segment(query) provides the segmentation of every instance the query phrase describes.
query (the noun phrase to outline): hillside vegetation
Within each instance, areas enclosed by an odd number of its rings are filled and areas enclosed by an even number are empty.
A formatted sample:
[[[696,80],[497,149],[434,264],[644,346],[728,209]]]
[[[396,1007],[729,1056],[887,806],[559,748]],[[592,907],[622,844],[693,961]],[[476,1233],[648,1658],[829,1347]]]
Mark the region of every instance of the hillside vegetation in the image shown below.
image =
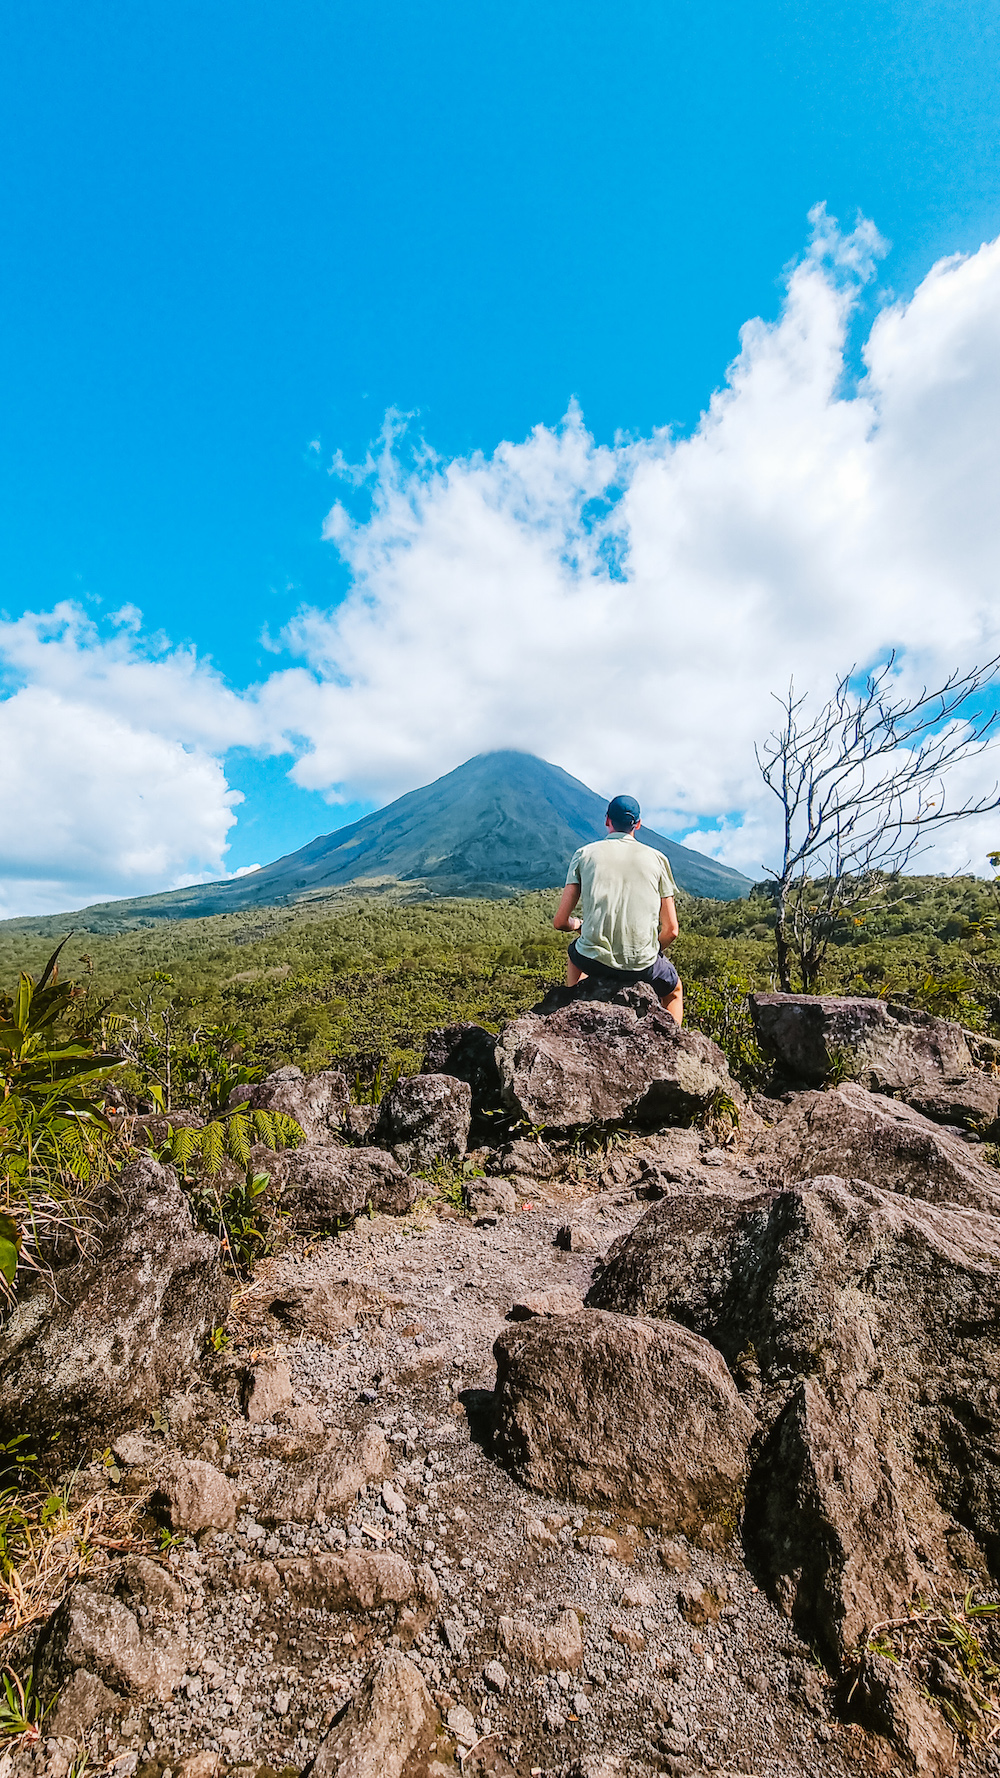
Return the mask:
[[[566,939],[550,926],[558,889],[498,901],[463,899],[411,903],[387,894],[335,894],[289,908],[255,910],[175,923],[151,922],[114,935],[80,934],[70,939],[61,956],[61,977],[87,988],[86,1019],[92,1032],[112,1049],[124,1040],[134,1063],[125,1083],[138,1098],[149,1069],[168,1073],[168,1100],[201,1105],[208,1076],[220,1087],[233,1067],[268,1070],[293,1061],[306,1069],[340,1065],[363,1087],[379,1074],[419,1069],[430,1028],[470,1019],[494,1029],[527,1008],[563,973]],[[1000,904],[994,884],[979,879],[922,877],[907,880],[905,898],[842,930],[827,959],[820,991],[893,996],[1000,1035]],[[773,913],[766,885],[744,901],[680,900],[681,934],[672,952],[686,984],[689,1019],[721,1040],[736,1062],[745,1028],[740,1006],[747,990],[772,986]],[[52,948],[50,922],[0,929],[0,982],[11,983],[22,968],[38,976]]]

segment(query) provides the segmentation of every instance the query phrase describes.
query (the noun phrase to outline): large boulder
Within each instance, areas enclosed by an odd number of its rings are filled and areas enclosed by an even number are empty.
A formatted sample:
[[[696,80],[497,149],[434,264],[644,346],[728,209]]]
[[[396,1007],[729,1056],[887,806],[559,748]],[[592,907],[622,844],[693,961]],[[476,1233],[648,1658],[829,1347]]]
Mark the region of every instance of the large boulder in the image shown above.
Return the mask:
[[[761,1192],[741,1203],[720,1195],[680,1194],[656,1204],[614,1248],[587,1302],[609,1311],[679,1320],[715,1345],[747,1388],[765,1428],[747,1482],[743,1541],[771,1594],[834,1661],[858,1649],[870,1624],[905,1608],[928,1569],[946,1575],[953,1564],[946,1536],[960,1525],[973,1534],[994,1567],[999,1564],[1000,1458],[994,1431],[1000,1403],[1000,1224],[991,1216],[882,1192],[863,1181],[826,1178],[778,1192]]]
[[[393,1157],[380,1148],[336,1146],[332,1144],[311,1144],[270,1158],[271,1186],[280,1193],[280,1205],[296,1229],[335,1233],[344,1223],[369,1210],[389,1214],[401,1214],[410,1209],[416,1198],[416,1186]]]
[[[463,1022],[432,1030],[427,1037],[427,1048],[421,1072],[425,1074],[444,1074],[465,1082],[471,1087],[473,1122],[485,1118],[501,1109],[500,1080],[496,1062],[496,1035],[474,1023]]]
[[[723,1530],[734,1525],[755,1418],[742,1401],[726,1366],[710,1344],[682,1327],[588,1311],[520,1321],[505,1329],[496,1342],[495,1452],[524,1484],[547,1494],[589,1505],[627,1508],[670,1530],[697,1537],[709,1523]]]
[[[975,1124],[988,1131],[1000,1118],[1000,1076],[978,1071],[962,1027],[922,1011],[870,998],[757,993],[748,1000],[760,1043],[790,1077],[818,1087],[835,1075],[851,1079],[870,1091],[898,1096],[940,1123]]]
[[[58,1430],[66,1452],[136,1424],[190,1375],[202,1354],[210,1328],[226,1321],[232,1290],[223,1273],[218,1242],[197,1232],[175,1173],[146,1154],[127,1167],[99,1204],[105,1225],[92,1235],[83,1258],[58,1270],[58,1288],[44,1273],[32,1276],[0,1329],[0,1439],[24,1432],[37,1436]]]
[[[741,1094],[718,1047],[700,1032],[678,1026],[670,1015],[662,1010],[653,990],[641,984],[617,994],[613,1000],[578,999],[548,1014],[529,1013],[505,1026],[495,1050],[506,1105],[531,1124],[562,1132],[584,1125],[631,1118],[650,1126],[685,1119],[707,1107],[719,1092],[739,1101]]]
[[[794,1079],[818,1086],[828,1079],[836,1064],[846,1059],[852,1077],[871,1090],[897,1092],[930,1079],[962,1079],[974,1069],[973,1059],[959,1026],[924,1012],[888,1004],[875,998],[756,993],[749,995],[749,1006],[760,1043]]]
[[[336,1142],[350,1101],[349,1085],[345,1075],[337,1070],[326,1070],[307,1076],[296,1066],[286,1066],[273,1072],[260,1082],[235,1088],[228,1101],[230,1109],[258,1109],[282,1113],[295,1119],[301,1127],[308,1143],[319,1144]]]
[[[427,1073],[400,1080],[382,1101],[379,1118],[372,1133],[372,1140],[390,1149],[398,1162],[409,1171],[426,1167],[441,1159],[460,1159],[466,1154],[472,1113],[471,1089],[466,1081],[442,1073]]]
[[[774,1125],[755,1136],[748,1153],[758,1172],[779,1185],[828,1174],[844,1174],[864,1179],[881,1188],[933,1202],[950,1203],[1000,1216],[1000,1173],[981,1158],[981,1150],[954,1132],[949,1132],[901,1102],[868,1092],[850,1081],[834,1089],[795,1094]]]

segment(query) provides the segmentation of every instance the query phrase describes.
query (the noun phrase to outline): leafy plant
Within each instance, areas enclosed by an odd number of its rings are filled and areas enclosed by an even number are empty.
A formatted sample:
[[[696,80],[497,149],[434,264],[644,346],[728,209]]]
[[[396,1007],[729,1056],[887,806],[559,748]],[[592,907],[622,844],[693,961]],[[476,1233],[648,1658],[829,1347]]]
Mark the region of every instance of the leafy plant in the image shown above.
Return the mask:
[[[769,1065],[758,1043],[748,1004],[748,995],[756,985],[748,970],[737,963],[727,962],[712,979],[692,979],[685,982],[685,1021],[712,1039],[724,1053],[732,1075],[745,1087],[751,1090],[762,1083],[769,1073]]]
[[[0,1274],[8,1286],[13,1286],[16,1274],[20,1252],[23,1241],[23,1234],[15,1220],[5,1212],[0,1212]]]
[[[195,1210],[201,1225],[217,1236],[224,1252],[237,1273],[249,1270],[254,1262],[273,1247],[281,1225],[283,1212],[268,1198],[269,1173],[261,1172],[250,1175],[223,1192],[216,1181],[208,1181],[194,1196]]]
[[[366,1074],[360,1069],[356,1071],[351,1091],[353,1104],[378,1106],[384,1097],[396,1086],[403,1072],[402,1057],[390,1064],[381,1056]]]
[[[10,1186],[21,1187],[34,1176],[57,1182],[68,1175],[81,1183],[107,1171],[107,1152],[111,1129],[108,1119],[82,1088],[105,1078],[120,1064],[117,1055],[95,1051],[93,1042],[74,1033],[61,1037],[56,1026],[69,1012],[79,992],[71,983],[58,982],[58,958],[66,939],[50,957],[38,982],[23,970],[14,994],[0,996],[0,1176]]]
[[[287,1114],[265,1110],[252,1110],[245,1113],[239,1111],[226,1119],[212,1121],[200,1128],[169,1127],[166,1139],[157,1149],[158,1156],[174,1165],[186,1176],[193,1168],[199,1174],[212,1178],[220,1174],[227,1158],[245,1169],[250,1165],[254,1143],[260,1143],[274,1151],[299,1146],[305,1139],[301,1126]]]
[[[708,1101],[698,1119],[700,1126],[720,1139],[738,1130],[741,1124],[741,1114],[738,1106],[730,1094],[726,1093],[724,1089],[718,1087]]]
[[[440,1200],[461,1211],[465,1207],[464,1188],[470,1180],[485,1177],[483,1169],[467,1158],[460,1161],[439,1157],[428,1166],[416,1171],[416,1176],[425,1180],[434,1187],[434,1195]]]
[[[77,1029],[65,1030],[84,992],[71,984],[58,982],[58,961],[65,939],[48,960],[38,981],[22,969],[15,991],[0,996],[0,1288],[12,1292],[20,1263],[37,1264],[37,1251],[44,1229],[80,1220],[72,1200],[86,1184],[108,1176],[117,1138],[111,1121],[86,1090],[108,1077],[119,1066],[116,1055],[95,1050],[93,1039]]]
[[[0,1442],[0,1476],[6,1485],[22,1486],[37,1477],[39,1462],[38,1454],[33,1450],[29,1434],[21,1432],[6,1442]]]
[[[827,1051],[828,1059],[825,1083],[830,1089],[853,1079],[857,1064],[855,1055],[848,1049],[833,1047]]]
[[[876,1624],[869,1633],[865,1648],[905,1667],[920,1692],[942,1710],[954,1732],[969,1742],[992,1738],[1000,1729],[1000,1649],[996,1637],[1000,1626],[1000,1600],[976,1600],[970,1589],[960,1603],[953,1598],[950,1606],[937,1599],[917,1599],[906,1615]]]
[[[47,1712],[47,1707],[43,1708],[30,1675],[24,1682],[11,1667],[0,1668],[0,1684],[2,1688],[0,1699],[0,1735],[34,1741],[38,1739],[42,1720]]]

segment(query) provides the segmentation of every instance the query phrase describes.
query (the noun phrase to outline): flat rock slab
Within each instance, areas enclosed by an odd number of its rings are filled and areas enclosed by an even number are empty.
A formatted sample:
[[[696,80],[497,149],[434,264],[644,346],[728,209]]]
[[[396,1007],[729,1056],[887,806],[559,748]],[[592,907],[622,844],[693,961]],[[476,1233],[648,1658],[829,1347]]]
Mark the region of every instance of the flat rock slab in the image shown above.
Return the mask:
[[[566,1316],[538,1317],[507,1327],[496,1343],[495,1452],[527,1487],[593,1506],[612,1504],[630,1509],[667,1529],[694,1536],[731,1514],[746,1472],[747,1447],[757,1425],[717,1350],[683,1327],[588,1310]]]
[[[278,1571],[294,1604],[326,1611],[353,1610],[367,1613],[389,1605],[400,1605],[411,1599],[416,1587],[416,1578],[411,1564],[395,1552],[352,1550],[341,1554],[321,1554],[277,1563]]]
[[[1000,1172],[980,1158],[978,1146],[944,1129],[903,1103],[870,1093],[855,1083],[846,1083],[829,1091],[797,1093],[773,1127],[762,1132],[751,1143],[750,1160],[762,1177],[780,1185],[829,1174],[867,1179],[874,1186],[935,1203],[951,1203],[1000,1217]]]
[[[389,1447],[384,1434],[379,1427],[369,1426],[352,1444],[344,1446],[341,1434],[335,1435],[321,1452],[288,1468],[282,1467],[262,1493],[256,1514],[262,1523],[310,1523],[342,1513],[354,1500],[357,1494],[370,1480],[382,1480],[391,1472],[392,1462]]]
[[[718,1047],[700,1032],[679,1027],[650,992],[647,998],[634,989],[616,1002],[581,1000],[548,1014],[529,1014],[506,1025],[498,1041],[496,1053],[505,1104],[530,1123],[556,1132],[631,1117],[651,1125],[684,1119],[705,1108],[719,1091],[738,1101],[742,1096]]]
[[[255,1286],[248,1300],[266,1317],[269,1329],[285,1335],[307,1333],[323,1340],[355,1327],[362,1316],[381,1316],[385,1310],[400,1306],[400,1298],[375,1289],[362,1279],[352,1277],[326,1278],[313,1282],[302,1282],[293,1275],[280,1285],[264,1284]]]
[[[582,1667],[584,1658],[584,1641],[579,1617],[574,1610],[567,1608],[559,1612],[552,1624],[539,1624],[536,1620],[521,1616],[501,1616],[498,1622],[499,1642],[512,1660],[521,1661],[539,1671],[573,1671]]]

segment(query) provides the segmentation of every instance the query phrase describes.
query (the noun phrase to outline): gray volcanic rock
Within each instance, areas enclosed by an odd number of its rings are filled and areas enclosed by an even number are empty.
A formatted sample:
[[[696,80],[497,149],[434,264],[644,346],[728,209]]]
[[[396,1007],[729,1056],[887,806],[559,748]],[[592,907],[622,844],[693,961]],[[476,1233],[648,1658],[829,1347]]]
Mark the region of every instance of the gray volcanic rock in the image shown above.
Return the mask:
[[[942,1128],[903,1103],[870,1093],[852,1082],[827,1091],[796,1094],[775,1125],[761,1132],[752,1142],[748,1156],[760,1174],[779,1185],[831,1173],[860,1177],[881,1188],[933,1202],[960,1205],[1000,1216],[1000,1173],[981,1158],[977,1146]]]
[[[286,1066],[273,1072],[260,1082],[235,1088],[227,1101],[230,1109],[258,1109],[282,1113],[295,1119],[303,1130],[307,1143],[320,1144],[338,1142],[341,1125],[350,1103],[350,1092],[346,1076],[338,1070],[326,1070],[307,1076],[296,1066]]]
[[[539,1491],[589,1504],[625,1506],[652,1517],[666,1529],[697,1536],[707,1524],[731,1516],[745,1473],[747,1448],[756,1426],[717,1350],[682,1327],[582,1310],[576,1313],[523,1320],[505,1329],[496,1342],[495,1453],[524,1484]]]
[[[749,996],[750,1010],[760,1043],[795,1078],[816,1086],[826,1081],[837,1058],[847,1052],[851,1078],[870,1090],[893,1093],[946,1080],[961,1080],[975,1069],[973,1059],[959,1026],[929,1014],[872,998],[756,993]]]
[[[398,1651],[388,1650],[344,1713],[329,1731],[308,1770],[308,1778],[400,1778],[407,1763],[419,1753],[431,1754],[440,1723],[440,1715],[417,1668]]]
[[[417,1187],[391,1155],[376,1147],[354,1147],[312,1144],[271,1158],[271,1183],[280,1193],[280,1208],[289,1215],[293,1227],[305,1230],[335,1232],[343,1223],[371,1209],[386,1214],[403,1214],[414,1204]]]
[[[955,1737],[943,1716],[934,1708],[899,1664],[880,1655],[869,1652],[863,1656],[857,1672],[857,1708],[868,1725],[893,1743],[915,1771],[930,1778],[942,1778],[955,1769]]]
[[[417,1587],[413,1567],[401,1555],[391,1551],[350,1550],[344,1554],[320,1553],[279,1563],[278,1570],[291,1598],[298,1605],[329,1612],[347,1609],[368,1614],[387,1605],[400,1605],[409,1600]]]
[[[744,1545],[776,1600],[836,1660],[857,1646],[867,1625],[906,1606],[927,1562],[946,1573],[951,1562],[943,1534],[951,1524],[967,1527],[994,1561],[1000,1497],[1000,1455],[993,1434],[1000,1398],[1000,1226],[993,1217],[882,1192],[860,1180],[823,1179],[785,1191],[760,1193],[741,1204],[725,1197],[677,1196],[656,1204],[612,1252],[587,1302],[606,1309],[680,1320],[716,1345],[748,1387],[768,1430],[747,1478]]]
[[[928,1532],[940,1536],[940,1516],[929,1499],[915,1501],[907,1463],[885,1405],[856,1373],[826,1387],[810,1376],[799,1382],[752,1467],[746,1490],[743,1535],[748,1558],[763,1576],[776,1601],[834,1664],[854,1654],[875,1622],[898,1613],[923,1589],[928,1578],[919,1554]],[[909,1524],[903,1503],[907,1498],[914,1510]]]
[[[873,1092],[895,1095],[939,1123],[974,1125],[989,1133],[1000,1119],[1000,1077],[977,1069],[964,1032],[957,1024],[914,1009],[876,999],[758,993],[748,998],[760,1044],[793,1077],[817,1086],[825,1082],[835,1068],[846,1071],[846,1077]]]
[[[498,1041],[496,1053],[505,1103],[529,1122],[555,1131],[632,1116],[650,1125],[686,1118],[705,1108],[719,1090],[738,1100],[742,1097],[719,1048],[699,1032],[681,1028],[661,1008],[653,990],[641,984],[616,995],[612,1002],[584,998],[547,1015],[529,1014],[506,1025]]]
[[[401,1165],[409,1169],[426,1167],[439,1159],[460,1159],[466,1154],[472,1111],[471,1089],[466,1081],[442,1073],[427,1073],[400,1080],[382,1101],[379,1118],[372,1132],[372,1141],[389,1148]]]
[[[173,1455],[160,1471],[154,1505],[163,1506],[172,1531],[196,1534],[208,1529],[232,1530],[236,1519],[236,1500],[231,1486],[225,1475],[209,1462]]]
[[[264,1524],[314,1522],[346,1509],[370,1481],[383,1479],[392,1469],[389,1447],[381,1428],[367,1427],[351,1446],[344,1446],[341,1433],[334,1433],[319,1454],[278,1472],[258,1503],[258,1516]]]
[[[84,1585],[74,1585],[41,1633],[35,1656],[34,1676],[37,1692],[47,1699],[74,1673],[83,1669],[115,1692],[168,1698],[184,1673],[188,1651],[185,1639],[144,1634],[135,1615],[121,1601]]]
[[[1000,1132],[1000,1076],[975,1071],[960,1082],[946,1082],[908,1088],[904,1096],[908,1104],[935,1122],[974,1129],[983,1135],[995,1139]]]
[[[425,1074],[445,1074],[467,1083],[471,1089],[473,1116],[500,1108],[500,1081],[495,1057],[496,1035],[469,1021],[433,1030],[428,1034],[426,1054],[421,1072]]]
[[[103,1200],[107,1220],[83,1258],[58,1270],[58,1293],[47,1275],[32,1276],[0,1329],[0,1438],[59,1430],[66,1448],[133,1426],[194,1371],[211,1327],[225,1322],[232,1292],[220,1265],[218,1242],[194,1230],[190,1209],[173,1171],[145,1154],[125,1169]]]

